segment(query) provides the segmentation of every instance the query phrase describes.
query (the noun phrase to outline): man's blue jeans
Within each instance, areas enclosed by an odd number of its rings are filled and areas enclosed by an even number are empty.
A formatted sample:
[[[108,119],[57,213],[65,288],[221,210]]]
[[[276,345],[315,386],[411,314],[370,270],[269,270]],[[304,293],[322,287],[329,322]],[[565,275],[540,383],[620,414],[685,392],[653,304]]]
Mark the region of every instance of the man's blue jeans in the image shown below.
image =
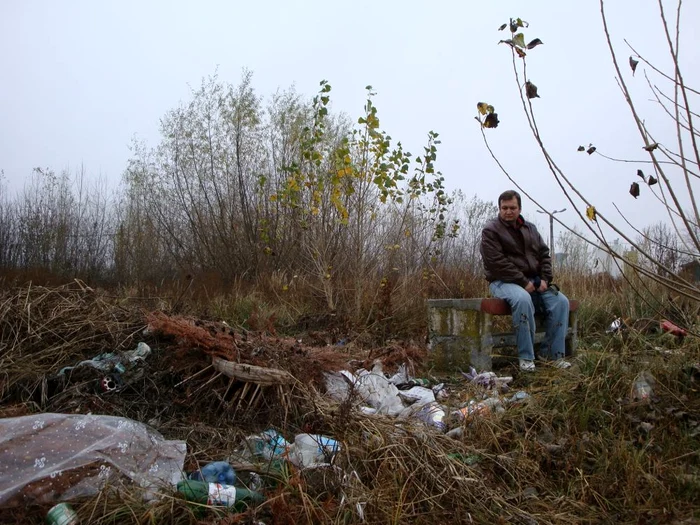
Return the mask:
[[[554,292],[549,289],[542,293],[536,292],[530,294],[520,285],[498,281],[492,281],[489,286],[492,296],[503,299],[509,303],[512,311],[512,318],[518,351],[519,359],[534,360],[535,314],[535,308],[532,297],[537,294],[541,297],[546,313],[546,329],[545,338],[540,347],[540,357],[548,359],[559,359],[565,357],[565,340],[569,316],[569,299],[563,294]]]

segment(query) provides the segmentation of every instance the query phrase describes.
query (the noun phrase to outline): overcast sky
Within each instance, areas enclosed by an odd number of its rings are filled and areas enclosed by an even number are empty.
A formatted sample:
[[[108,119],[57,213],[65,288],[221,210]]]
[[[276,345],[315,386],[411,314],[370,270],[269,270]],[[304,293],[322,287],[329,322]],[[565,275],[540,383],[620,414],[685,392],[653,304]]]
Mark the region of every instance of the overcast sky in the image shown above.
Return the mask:
[[[1,0],[0,9],[0,167],[11,187],[19,189],[37,165],[59,171],[84,165],[88,173],[118,182],[130,156],[128,146],[135,135],[155,147],[160,117],[189,97],[190,88],[218,70],[219,79],[237,84],[245,67],[253,72],[254,89],[264,97],[294,85],[299,93],[312,97],[323,78],[332,83],[332,109],[356,118],[362,113],[366,84],[374,86],[382,127],[414,153],[419,153],[429,129],[441,134],[437,166],[445,176],[447,187],[492,200],[511,185],[489,155],[474,117],[479,100],[495,105],[501,122],[497,130],[486,130],[496,155],[525,188],[550,209],[571,208],[549,174],[524,119],[512,70],[510,49],[496,43],[509,35],[496,29],[513,16],[531,23],[525,32],[526,42],[538,36],[545,44],[528,52],[528,76],[538,87],[541,98],[534,100],[541,132],[558,164],[602,212],[614,215],[614,202],[639,226],[666,219],[645,187],[636,202],[627,192],[638,168],[650,171],[646,165],[616,163],[575,151],[578,146],[594,143],[600,151],[615,157],[644,161],[643,144],[617,86],[603,33],[598,0],[534,1],[499,0],[494,2],[393,0],[340,2],[311,0],[205,1],[97,1]],[[670,120],[651,104],[641,66],[633,79],[626,63],[630,53],[623,39],[666,71],[672,71],[655,0],[608,0],[609,23],[625,76],[639,96],[641,113],[662,143],[675,139]],[[686,81],[698,88],[700,1],[684,1],[681,49]],[[675,5],[668,4],[669,18],[675,20]],[[560,216],[575,221],[570,210]],[[534,216],[532,203],[523,206]]]

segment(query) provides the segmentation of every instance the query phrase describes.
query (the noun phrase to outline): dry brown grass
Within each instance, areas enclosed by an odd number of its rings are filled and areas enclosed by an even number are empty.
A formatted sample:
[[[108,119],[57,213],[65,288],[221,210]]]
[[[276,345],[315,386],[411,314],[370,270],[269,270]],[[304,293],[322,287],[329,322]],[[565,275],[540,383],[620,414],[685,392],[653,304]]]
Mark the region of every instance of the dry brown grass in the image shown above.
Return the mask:
[[[333,340],[317,335],[315,348],[307,331],[305,341],[228,329],[214,321],[157,316],[163,326],[145,339],[154,349],[141,374],[133,374],[123,390],[106,394],[94,390],[95,376],[75,377],[65,384],[54,379],[58,369],[102,352],[132,348],[143,336],[146,319],[139,307],[75,283],[59,288],[24,287],[5,291],[1,296],[0,369],[3,375],[0,397],[0,414],[4,417],[48,411],[111,414],[147,422],[168,438],[188,441],[187,472],[206,462],[229,457],[248,434],[273,426],[289,438],[299,432],[325,433],[343,441],[344,447],[337,461],[343,476],[305,474],[292,470],[267,491],[267,503],[242,515],[229,515],[213,509],[194,508],[168,492],[156,503],[146,504],[137,491],[103,492],[96,497],[72,502],[84,523],[255,523],[363,523],[380,523],[690,523],[700,507],[700,345],[692,336],[681,342],[670,335],[635,333],[589,336],[572,369],[561,371],[543,365],[534,375],[522,375],[508,364],[500,373],[515,376],[514,387],[531,393],[530,402],[510,406],[504,414],[480,417],[464,424],[462,437],[455,440],[417,423],[361,415],[348,404],[337,405],[324,397],[317,372],[365,364],[380,357],[387,367],[412,359],[418,373],[433,377],[421,348],[395,342],[382,348],[366,348],[353,344],[329,346]],[[210,356],[224,354],[231,359],[280,366],[298,379],[289,389],[247,387],[215,372]],[[1,523],[41,523],[48,508],[32,507],[0,509]],[[635,376],[646,369],[656,378],[651,403],[630,402],[629,393]],[[475,393],[457,376],[444,376],[454,392],[446,403],[454,409]]]

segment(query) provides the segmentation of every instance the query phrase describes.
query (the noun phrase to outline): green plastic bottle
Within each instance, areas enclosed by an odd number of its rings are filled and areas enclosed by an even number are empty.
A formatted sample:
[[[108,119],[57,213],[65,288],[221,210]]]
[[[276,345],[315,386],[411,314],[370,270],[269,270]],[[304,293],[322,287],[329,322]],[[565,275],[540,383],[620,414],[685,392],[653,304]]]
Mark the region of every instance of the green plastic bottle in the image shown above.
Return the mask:
[[[254,506],[264,501],[263,495],[257,492],[245,488],[193,480],[185,479],[177,483],[177,491],[183,495],[187,500],[196,503],[213,506],[223,506],[235,509],[241,511],[250,506]]]

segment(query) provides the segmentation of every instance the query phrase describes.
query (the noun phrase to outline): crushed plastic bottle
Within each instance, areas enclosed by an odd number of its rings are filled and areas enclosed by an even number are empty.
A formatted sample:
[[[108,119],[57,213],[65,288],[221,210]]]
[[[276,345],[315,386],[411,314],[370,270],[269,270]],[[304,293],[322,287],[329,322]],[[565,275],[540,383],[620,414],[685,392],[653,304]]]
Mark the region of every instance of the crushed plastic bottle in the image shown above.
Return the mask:
[[[232,466],[227,461],[216,461],[208,464],[199,470],[192,473],[189,477],[190,480],[203,481],[210,483],[217,483],[225,485],[234,485],[236,478],[236,473]]]
[[[445,412],[441,405],[436,402],[432,402],[424,405],[415,415],[415,416],[427,424],[435,427],[441,431],[446,431],[446,425],[444,421],[445,416]]]
[[[655,384],[655,380],[652,374],[646,371],[643,371],[638,374],[634,380],[630,394],[631,401],[638,401],[649,402],[653,394],[653,385]]]
[[[259,434],[248,436],[245,440],[248,451],[254,455],[268,460],[281,458],[287,453],[290,443],[274,429],[269,429]]]

